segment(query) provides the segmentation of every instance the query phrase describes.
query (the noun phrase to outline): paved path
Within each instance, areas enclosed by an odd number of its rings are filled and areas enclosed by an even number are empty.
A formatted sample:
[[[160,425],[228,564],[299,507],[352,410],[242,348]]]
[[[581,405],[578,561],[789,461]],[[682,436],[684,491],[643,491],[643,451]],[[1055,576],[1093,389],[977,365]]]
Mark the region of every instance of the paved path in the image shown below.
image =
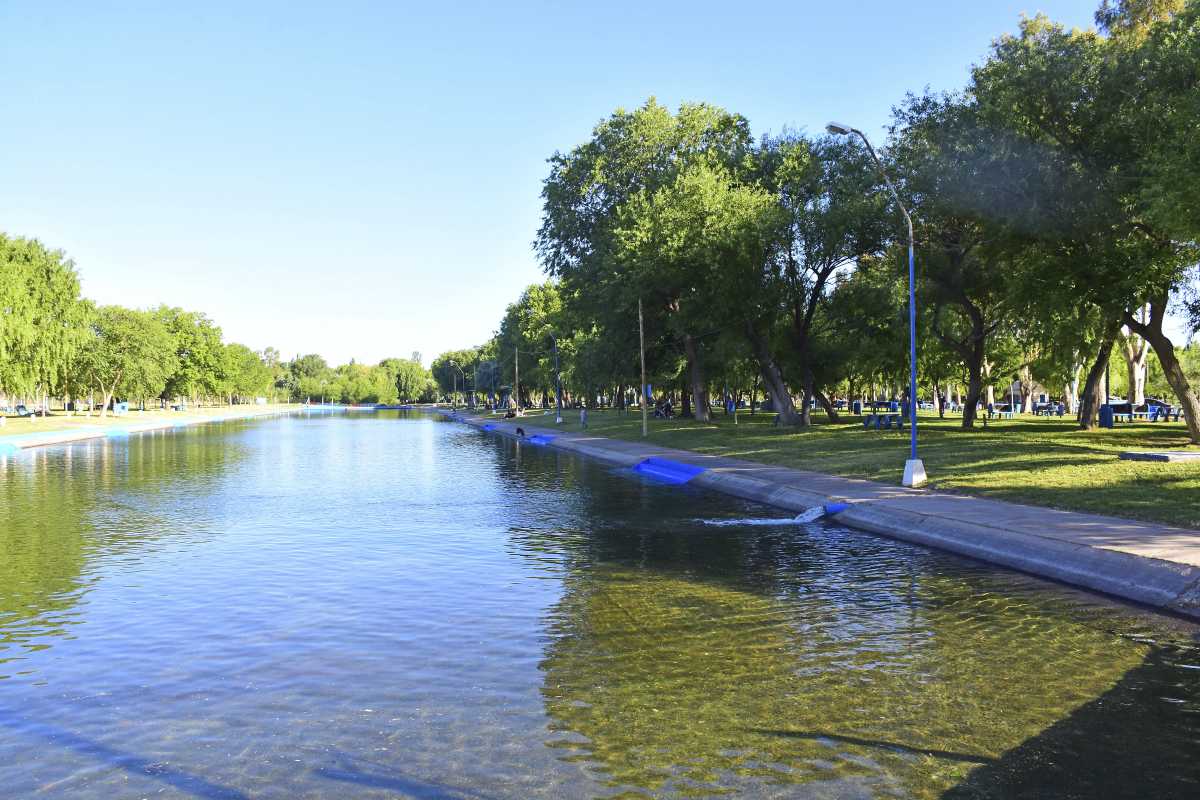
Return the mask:
[[[529,436],[540,434],[554,437],[547,446],[593,457],[616,465],[633,466],[652,456],[705,468],[690,483],[797,512],[838,501],[850,505],[834,519],[853,527],[945,550],[1191,616],[1200,619],[1200,532],[1100,515],[1055,510],[987,499],[901,488],[864,480],[850,479],[579,433],[570,433],[534,424],[536,417],[505,421],[454,414],[457,420],[479,427],[488,424],[498,433],[514,436],[519,424]]]
[[[80,425],[58,429],[18,433],[5,433],[6,428],[20,429],[20,421],[0,428],[0,456],[17,452],[21,449],[102,438],[127,436],[136,433],[217,422],[290,414],[305,410],[305,407],[278,407],[258,408],[251,406],[245,409],[204,416],[192,416],[181,414],[178,418],[160,417],[140,421],[135,418],[109,416],[104,424]]]

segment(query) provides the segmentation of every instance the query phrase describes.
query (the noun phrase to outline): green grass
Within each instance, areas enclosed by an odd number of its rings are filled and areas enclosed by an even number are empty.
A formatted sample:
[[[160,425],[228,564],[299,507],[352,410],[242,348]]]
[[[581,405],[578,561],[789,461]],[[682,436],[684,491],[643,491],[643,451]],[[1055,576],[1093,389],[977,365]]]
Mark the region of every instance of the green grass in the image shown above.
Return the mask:
[[[971,431],[960,429],[961,418],[919,417],[920,452],[934,489],[1043,506],[1141,519],[1200,529],[1200,463],[1125,462],[1116,458],[1120,451],[1144,449],[1190,449],[1183,423],[1132,423],[1101,431],[1079,431],[1072,420],[1028,416],[1006,421],[992,421]],[[714,424],[698,424],[689,420],[650,420],[650,441],[659,445],[831,474],[899,484],[908,452],[909,431],[864,431],[859,417],[846,417],[838,424],[825,422],[823,413],[810,430],[788,430],[771,426],[773,415],[738,413],[738,424],[718,412]],[[589,412],[589,433],[634,441],[641,438],[641,418],[636,412]],[[579,430],[578,412],[564,413],[564,429]],[[553,426],[553,418],[529,422]]]

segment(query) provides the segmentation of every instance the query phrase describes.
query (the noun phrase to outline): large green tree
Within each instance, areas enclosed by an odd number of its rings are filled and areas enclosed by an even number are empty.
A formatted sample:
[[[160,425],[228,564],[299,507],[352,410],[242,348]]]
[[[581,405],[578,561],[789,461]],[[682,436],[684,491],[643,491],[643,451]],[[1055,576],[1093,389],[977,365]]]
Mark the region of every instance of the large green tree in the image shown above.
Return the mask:
[[[78,362],[86,371],[93,385],[100,389],[102,395],[101,416],[105,416],[113,397],[144,398],[159,396],[178,367],[174,338],[158,316],[150,312],[110,305],[98,307],[91,318],[89,334]]]
[[[75,353],[85,336],[86,308],[81,302],[79,281],[74,265],[62,252],[48,249],[37,240],[9,237],[0,232],[0,391],[13,395],[44,394],[64,384]]]
[[[562,279],[566,289],[587,304],[601,327],[615,327],[635,321],[640,298],[648,315],[670,319],[685,310],[688,299],[707,290],[701,283],[704,275],[672,269],[672,263],[655,260],[643,249],[630,258],[628,231],[641,227],[636,214],[650,213],[661,190],[675,185],[679,175],[699,166],[722,167],[734,172],[746,157],[752,142],[745,118],[707,104],[684,104],[675,115],[652,99],[633,112],[619,109],[595,127],[589,142],[551,158],[551,172],[543,188],[543,215],[535,246],[549,275]],[[690,363],[692,405],[698,418],[709,418],[704,377],[699,361],[701,332],[683,320],[672,323]]]

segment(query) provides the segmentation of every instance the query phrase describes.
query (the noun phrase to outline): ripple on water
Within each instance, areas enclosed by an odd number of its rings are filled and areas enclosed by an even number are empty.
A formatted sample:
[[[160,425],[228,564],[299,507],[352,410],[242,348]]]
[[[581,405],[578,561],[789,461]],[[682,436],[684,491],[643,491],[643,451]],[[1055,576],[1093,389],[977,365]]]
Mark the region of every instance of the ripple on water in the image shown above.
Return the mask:
[[[232,423],[166,435],[52,448],[0,465],[0,785],[14,796],[106,797],[145,794],[209,797],[583,797],[610,796],[885,797],[1200,796],[1200,656],[1191,626],[989,567],[825,524],[797,525],[767,509],[690,489],[644,483],[599,465],[413,415],[383,413]]]

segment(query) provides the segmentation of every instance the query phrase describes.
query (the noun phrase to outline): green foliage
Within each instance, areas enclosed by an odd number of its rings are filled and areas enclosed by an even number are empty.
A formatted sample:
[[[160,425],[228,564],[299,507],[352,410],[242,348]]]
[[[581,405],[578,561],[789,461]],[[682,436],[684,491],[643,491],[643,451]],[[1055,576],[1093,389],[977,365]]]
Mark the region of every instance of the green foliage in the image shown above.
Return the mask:
[[[186,397],[194,400],[200,397],[224,397],[229,394],[228,371],[225,349],[221,339],[221,330],[203,313],[186,311],[161,305],[153,313],[172,335],[175,344],[176,368],[167,380],[164,394],[169,397]]]
[[[161,320],[150,312],[127,309],[119,306],[100,306],[91,317],[89,334],[78,362],[91,385],[101,390],[104,398],[102,408],[106,408],[110,399],[114,397],[143,400],[160,394],[177,367],[173,338]]]
[[[269,394],[274,385],[275,379],[274,369],[259,354],[242,344],[232,343],[225,346],[224,373],[228,393],[245,400]]]
[[[81,303],[79,282],[73,263],[60,251],[51,251],[36,240],[9,237],[0,232],[0,390],[10,394],[30,395],[40,390],[48,392],[61,386],[68,379],[67,371],[78,348],[86,335],[86,306]]]

